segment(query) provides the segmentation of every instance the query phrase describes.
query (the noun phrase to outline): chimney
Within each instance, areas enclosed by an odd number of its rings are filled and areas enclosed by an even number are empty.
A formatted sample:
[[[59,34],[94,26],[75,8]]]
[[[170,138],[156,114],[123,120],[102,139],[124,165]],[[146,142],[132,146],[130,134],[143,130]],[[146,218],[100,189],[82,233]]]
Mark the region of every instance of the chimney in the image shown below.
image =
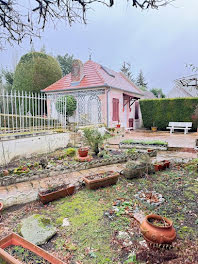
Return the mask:
[[[83,63],[79,60],[74,60],[72,64],[71,77],[71,81],[73,84],[74,86],[75,84],[80,82],[83,76]]]

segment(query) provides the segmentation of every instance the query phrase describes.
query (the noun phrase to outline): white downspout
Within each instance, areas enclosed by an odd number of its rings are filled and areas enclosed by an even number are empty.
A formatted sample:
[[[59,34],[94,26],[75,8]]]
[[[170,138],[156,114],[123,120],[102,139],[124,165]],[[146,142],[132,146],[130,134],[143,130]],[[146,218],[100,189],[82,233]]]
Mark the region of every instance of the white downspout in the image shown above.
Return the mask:
[[[106,92],[107,98],[106,97],[107,101],[106,99],[107,102],[107,127],[109,127],[109,111],[110,113],[109,108],[109,93],[111,89],[110,87],[108,90],[107,88],[107,94]]]

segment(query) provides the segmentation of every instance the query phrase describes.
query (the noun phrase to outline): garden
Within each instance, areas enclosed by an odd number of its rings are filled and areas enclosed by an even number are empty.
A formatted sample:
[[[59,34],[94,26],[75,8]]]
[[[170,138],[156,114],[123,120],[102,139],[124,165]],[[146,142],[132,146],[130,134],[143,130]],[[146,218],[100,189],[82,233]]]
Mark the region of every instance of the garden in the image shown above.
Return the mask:
[[[21,234],[21,223],[23,219],[33,215],[41,215],[47,219],[49,218],[56,229],[56,234],[46,243],[40,247],[60,259],[65,263],[179,263],[197,263],[198,259],[198,246],[197,242],[198,232],[198,211],[196,202],[198,197],[197,160],[187,164],[173,164],[171,168],[166,170],[147,175],[147,177],[136,178],[132,180],[128,180],[120,176],[118,183],[115,185],[100,189],[92,190],[83,189],[71,196],[44,205],[37,201],[33,203],[8,209],[3,214],[0,237],[1,239],[12,231]],[[133,217],[136,212],[142,212],[146,215],[153,213],[169,218],[173,221],[173,225],[176,230],[177,238],[173,243],[171,248],[148,247],[140,231],[139,224],[137,220]],[[147,193],[155,192],[160,194],[163,199],[161,205],[156,205],[139,198],[137,194],[143,191]],[[6,250],[21,260],[21,254],[26,255],[19,247],[15,246]],[[48,262],[34,262],[27,263],[47,263]],[[27,259],[29,259],[29,253],[27,253]]]
[[[151,149],[157,146],[167,146],[167,142],[159,141],[124,141],[120,144],[132,146],[119,149],[109,149],[105,141],[109,136],[103,135],[94,129],[86,129],[84,133],[85,140],[79,148],[69,147],[50,154],[45,158],[38,156],[30,160],[23,160],[17,168],[14,162],[6,170],[2,171],[2,181],[6,186],[6,177],[14,178],[16,183],[17,176],[22,181],[27,181],[32,177],[45,177],[47,170],[50,178],[55,172],[60,173],[85,169],[86,173],[80,186],[51,186],[39,193],[39,200],[23,205],[16,205],[4,210],[0,202],[0,213],[1,217],[0,228],[0,263],[62,263],[71,264],[136,263],[198,263],[198,213],[197,202],[198,196],[197,159],[184,163],[176,163],[165,160],[157,163],[155,158],[157,149]],[[108,164],[122,163],[121,171],[112,170],[100,171],[99,167],[105,168]],[[147,150],[136,149],[133,144],[141,146]],[[94,173],[90,174],[88,168],[97,168]]]

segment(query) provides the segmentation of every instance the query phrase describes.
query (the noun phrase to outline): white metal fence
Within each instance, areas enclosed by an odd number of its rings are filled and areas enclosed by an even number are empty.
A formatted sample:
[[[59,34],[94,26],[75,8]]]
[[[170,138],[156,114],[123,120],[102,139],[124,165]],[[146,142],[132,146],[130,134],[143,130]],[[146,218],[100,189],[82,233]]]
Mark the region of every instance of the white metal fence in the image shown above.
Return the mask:
[[[58,108],[57,115],[54,119],[49,113],[49,107],[46,95],[44,94],[31,93],[14,91],[9,93],[4,91],[0,92],[0,134],[14,133],[18,132],[39,131],[54,129],[59,128],[65,128],[67,124],[66,115],[66,98],[64,97],[58,99]]]

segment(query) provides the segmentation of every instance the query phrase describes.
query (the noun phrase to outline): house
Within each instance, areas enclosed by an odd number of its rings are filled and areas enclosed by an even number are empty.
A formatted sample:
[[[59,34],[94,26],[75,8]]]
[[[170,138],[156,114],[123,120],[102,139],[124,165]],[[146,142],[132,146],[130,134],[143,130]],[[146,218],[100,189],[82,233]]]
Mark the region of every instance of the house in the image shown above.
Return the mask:
[[[157,98],[152,92],[147,90],[148,91],[143,91],[143,97],[140,99],[157,99]]]
[[[167,98],[180,98],[189,97],[187,98],[194,97],[198,97],[198,75],[196,74],[194,75],[193,75],[182,78],[175,80],[175,85],[169,92],[167,96]]]
[[[77,107],[74,115],[68,120],[71,122],[75,122],[79,125],[98,124],[103,123],[107,125],[107,127],[116,127],[117,124],[121,124],[121,127],[132,127],[135,129],[140,127],[142,123],[140,110],[138,101],[143,95],[142,91],[122,73],[116,72],[93,61],[89,60],[83,64],[80,60],[74,60],[71,73],[68,74],[42,91],[47,94],[48,101],[48,112],[54,119],[57,115],[56,108],[56,103],[57,99],[64,95],[71,95],[77,100]]]

